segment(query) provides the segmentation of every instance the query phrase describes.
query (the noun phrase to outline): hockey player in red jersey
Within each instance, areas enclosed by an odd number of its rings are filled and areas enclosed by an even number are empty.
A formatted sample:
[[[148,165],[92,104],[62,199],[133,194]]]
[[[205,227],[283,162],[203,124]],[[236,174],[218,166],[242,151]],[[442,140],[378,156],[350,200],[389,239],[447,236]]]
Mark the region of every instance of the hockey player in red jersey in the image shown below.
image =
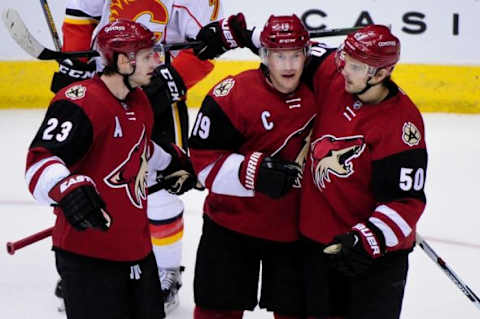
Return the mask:
[[[119,20],[102,27],[96,38],[97,47],[106,66],[103,73],[91,79],[74,83],[59,91],[51,102],[44,119],[29,149],[26,170],[26,180],[30,191],[38,201],[53,205],[57,217],[52,236],[57,269],[61,277],[67,318],[164,318],[163,297],[148,227],[146,189],[147,170],[172,171],[178,157],[174,151],[170,154],[151,140],[153,114],[146,95],[139,87],[150,83],[156,63],[153,48],[155,35],[141,24],[127,20]]]
[[[405,93],[389,78],[400,56],[400,41],[383,25],[371,25],[347,36],[343,44],[335,53],[326,53],[323,62],[318,62],[311,82],[314,88],[319,111],[311,137],[310,149],[304,174],[300,218],[300,231],[306,238],[305,266],[307,313],[313,318],[324,318],[328,315],[344,318],[399,318],[408,268],[408,256],[414,245],[416,224],[424,209],[426,201],[424,190],[427,162],[423,119],[418,109]]]
[[[147,0],[127,1],[105,0],[68,0],[66,4],[66,14],[62,28],[63,34],[63,51],[78,51],[90,49],[92,36],[98,30],[107,23],[119,18],[134,20],[142,23],[155,33],[157,42],[168,43],[184,42],[195,38],[203,26],[213,24],[223,17],[223,0],[205,1],[163,0],[159,1]],[[149,194],[149,216],[153,247],[160,273],[163,288],[166,295],[166,312],[173,310],[179,303],[177,292],[181,285],[181,273],[183,225],[183,214],[184,206],[178,195],[192,188],[196,181],[195,176],[174,174],[178,177],[166,179],[164,175],[157,175],[153,172],[149,175],[148,184],[153,185],[159,180],[165,189]],[[152,105],[155,119],[152,137],[157,143],[173,142],[188,153],[187,139],[189,123],[186,101],[186,91],[207,75],[214,67],[210,61],[199,60],[191,49],[178,52],[173,52],[172,65],[161,64],[155,71],[150,84],[144,89]],[[60,67],[52,82],[52,90],[55,91],[74,81],[91,77],[97,68],[95,61],[65,60],[60,63]],[[184,181],[180,188],[174,186],[180,181]],[[200,49],[209,52],[203,44]],[[231,20],[225,20],[228,26]]]
[[[305,274],[307,313],[310,318],[399,318],[408,268],[408,255],[413,248],[417,223],[425,208],[426,200],[424,192],[427,164],[427,154],[422,116],[413,102],[391,79],[391,74],[400,57],[400,42],[385,25],[371,25],[349,35],[338,50],[319,44],[312,46],[311,58],[306,67],[303,79],[314,91],[318,110],[303,179],[300,219],[300,231],[305,238]],[[240,40],[255,53],[256,33],[245,28],[236,34],[245,36]],[[223,53],[219,50],[213,54]]]
[[[300,254],[298,247],[298,216],[301,167],[307,151],[308,139],[316,111],[313,101],[313,94],[306,85],[299,83],[302,71],[309,52],[309,38],[306,30],[297,16],[271,16],[261,34],[261,49],[262,63],[260,68],[246,71],[234,76],[228,77],[216,85],[205,98],[200,109],[189,140],[192,162],[200,180],[210,192],[205,201],[203,230],[197,253],[194,283],[195,310],[194,319],[219,318],[242,318],[244,310],[253,310],[257,304],[257,289],[261,264],[261,287],[260,307],[274,312],[275,318],[301,318],[303,307]]]

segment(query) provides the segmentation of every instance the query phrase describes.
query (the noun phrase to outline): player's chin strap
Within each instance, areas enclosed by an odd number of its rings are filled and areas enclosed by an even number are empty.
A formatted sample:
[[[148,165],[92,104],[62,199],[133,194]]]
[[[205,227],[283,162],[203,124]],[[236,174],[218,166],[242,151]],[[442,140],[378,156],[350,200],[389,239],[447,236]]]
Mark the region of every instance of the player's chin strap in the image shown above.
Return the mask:
[[[132,72],[131,72],[127,74],[121,73],[117,70],[118,73],[123,76],[123,81],[125,85],[130,92],[134,89],[131,85],[129,81],[129,77],[135,73],[136,69],[136,65],[133,61],[131,64],[133,68]]]
[[[116,72],[122,76],[123,78],[123,82],[129,91],[130,92],[134,89],[131,85],[129,81],[129,77],[135,73],[136,69],[136,65],[134,59],[133,62],[130,58],[130,64],[133,68],[132,72],[128,73],[121,73],[119,69],[118,70],[118,65],[116,62],[113,66]],[[114,60],[117,61],[118,57],[118,53],[115,53]]]
[[[134,89],[131,85],[129,81],[129,78],[132,73],[127,75],[125,74],[123,74],[119,73],[122,75],[123,79],[123,81],[125,85],[130,92]]]

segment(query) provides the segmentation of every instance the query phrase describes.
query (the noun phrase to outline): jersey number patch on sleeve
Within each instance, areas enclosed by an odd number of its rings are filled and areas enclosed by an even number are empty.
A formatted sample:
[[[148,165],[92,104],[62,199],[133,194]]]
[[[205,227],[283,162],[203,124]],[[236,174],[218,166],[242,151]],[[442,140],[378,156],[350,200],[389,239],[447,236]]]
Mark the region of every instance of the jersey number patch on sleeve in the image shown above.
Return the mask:
[[[408,191],[412,190],[419,191],[423,189],[425,180],[425,172],[423,168],[419,168],[414,172],[414,168],[406,168],[402,167],[400,171],[400,178],[399,187],[404,191]]]
[[[194,136],[198,136],[203,139],[207,139],[209,137],[211,121],[209,117],[205,115],[201,112],[199,112],[197,116],[197,117],[194,128],[192,132],[193,137]]]
[[[73,126],[72,122],[68,121],[62,122],[60,125],[57,118],[50,118],[47,122],[47,126],[43,132],[42,137],[43,140],[49,141],[55,138],[56,141],[61,142],[65,141],[71,131],[71,130]],[[60,127],[60,132],[56,134],[52,134],[52,132],[58,127]]]

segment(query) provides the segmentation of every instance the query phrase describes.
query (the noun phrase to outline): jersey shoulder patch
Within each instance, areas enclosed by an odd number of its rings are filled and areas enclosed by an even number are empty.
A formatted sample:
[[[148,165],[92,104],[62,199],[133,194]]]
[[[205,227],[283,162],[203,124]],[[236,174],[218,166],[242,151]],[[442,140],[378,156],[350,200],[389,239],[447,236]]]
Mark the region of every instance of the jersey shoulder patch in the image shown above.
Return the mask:
[[[228,95],[235,84],[235,80],[232,78],[228,78],[222,81],[214,87],[213,91],[213,95],[216,97],[222,97]]]
[[[421,139],[421,135],[420,131],[413,123],[409,122],[405,122],[403,125],[402,132],[402,141],[409,146],[412,147],[419,144]]]
[[[84,98],[86,93],[87,89],[84,85],[78,84],[79,85],[75,85],[69,88],[65,91],[65,96],[69,99],[74,100],[78,100]]]

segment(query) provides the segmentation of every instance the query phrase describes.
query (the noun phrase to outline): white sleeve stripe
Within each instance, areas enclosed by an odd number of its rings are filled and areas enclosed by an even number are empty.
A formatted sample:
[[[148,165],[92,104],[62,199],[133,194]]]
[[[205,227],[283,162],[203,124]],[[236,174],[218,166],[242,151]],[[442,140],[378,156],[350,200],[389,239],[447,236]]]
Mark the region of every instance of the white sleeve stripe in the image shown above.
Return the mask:
[[[399,241],[397,237],[391,228],[385,223],[381,220],[375,217],[371,217],[370,216],[369,221],[381,230],[385,238],[385,242],[387,247],[392,247],[396,246],[399,242]]]
[[[254,45],[258,48],[262,47],[261,46],[260,38],[260,34],[263,28],[259,28],[255,27],[252,34],[251,39]]]
[[[156,170],[160,171],[166,169],[171,162],[172,160],[172,156],[168,153],[160,146],[158,145],[154,142],[152,142],[153,146],[152,155],[148,162],[150,171],[151,170]]]
[[[411,227],[408,224],[398,212],[385,205],[381,205],[377,207],[375,211],[383,214],[386,216],[400,228],[405,237],[409,236],[412,231]]]
[[[201,171],[200,171],[198,175],[198,179],[201,184],[205,186],[206,184],[206,180],[210,172],[214,166],[216,162],[213,162],[207,166]]]
[[[236,196],[243,197],[254,197],[254,191],[245,188],[240,181],[239,176],[239,168],[244,159],[244,155],[237,154],[233,154],[229,155],[222,165],[220,169],[216,175],[214,180],[212,184],[211,191],[214,193],[226,195]]]
[[[32,193],[34,198],[41,203],[51,204],[55,202],[48,195],[49,191],[61,180],[71,174],[67,167],[62,164],[58,163],[54,163],[54,164],[47,166],[42,172],[38,180]]]
[[[50,156],[52,157],[49,157],[39,161],[31,166],[30,167],[25,174],[25,179],[27,184],[30,188],[30,184],[31,180],[35,174],[46,162],[51,161],[56,161],[61,162],[64,166],[65,164],[64,163],[59,157],[55,156]]]

